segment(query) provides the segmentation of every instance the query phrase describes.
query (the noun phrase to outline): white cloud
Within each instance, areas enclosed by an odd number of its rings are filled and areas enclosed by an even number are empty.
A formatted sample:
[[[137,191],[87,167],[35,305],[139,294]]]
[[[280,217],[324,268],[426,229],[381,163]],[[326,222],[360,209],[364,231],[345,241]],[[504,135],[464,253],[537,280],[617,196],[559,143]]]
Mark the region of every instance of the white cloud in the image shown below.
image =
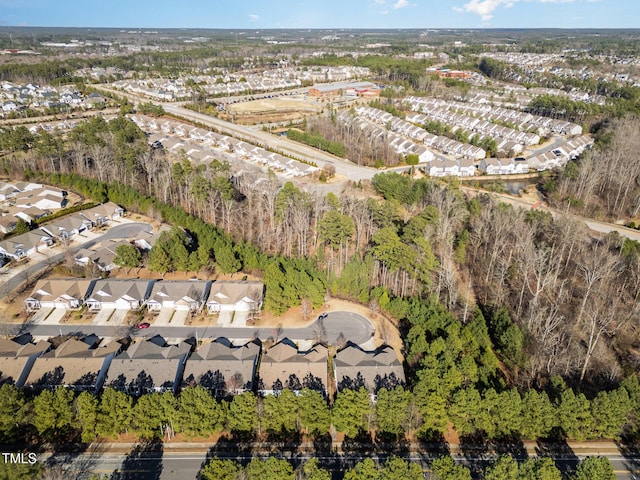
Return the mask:
[[[385,2],[385,0],[374,0],[374,3],[378,5],[383,5]]]
[[[516,0],[472,0],[461,7],[454,7],[455,11],[467,13],[474,13],[481,16],[483,21],[488,21],[493,17],[493,13],[499,6],[512,7]]]
[[[261,17],[259,15],[255,14],[249,14],[249,19],[251,22],[255,22],[259,21]]]
[[[409,4],[408,0],[397,0],[397,1],[393,6],[394,9],[398,9],[403,8],[409,6]]]
[[[482,20],[486,21],[490,20],[493,16],[494,11],[501,7],[508,8],[523,0],[474,0],[470,0],[461,7],[453,7],[454,11],[462,13],[473,13],[481,16]],[[552,4],[573,3],[577,0],[524,0],[527,2],[532,2]],[[585,0],[590,3],[598,2],[600,0]]]

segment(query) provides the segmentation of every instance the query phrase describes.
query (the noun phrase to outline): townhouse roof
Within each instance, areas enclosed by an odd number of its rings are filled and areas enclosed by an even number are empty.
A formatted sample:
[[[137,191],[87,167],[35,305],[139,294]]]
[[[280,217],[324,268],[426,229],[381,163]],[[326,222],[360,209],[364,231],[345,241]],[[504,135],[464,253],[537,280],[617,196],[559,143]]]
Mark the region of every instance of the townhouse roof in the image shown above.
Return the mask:
[[[259,374],[264,390],[276,390],[276,384],[285,387],[294,383],[318,390],[326,390],[327,380],[327,369],[328,349],[324,345],[316,344],[310,350],[301,352],[295,344],[289,339],[283,339],[264,353],[261,361]]]
[[[102,279],[96,281],[91,294],[87,300],[89,301],[110,302],[114,302],[119,299],[145,301],[155,280],[110,279]]]
[[[21,387],[30,371],[32,364],[34,358],[46,351],[51,347],[50,343],[42,340],[35,344],[29,342],[24,344],[11,340],[0,338],[0,384],[9,383]]]
[[[90,387],[95,387],[100,373],[106,361],[120,350],[121,346],[118,342],[110,342],[102,346],[95,348],[93,342],[86,342],[73,337],[65,341],[57,347],[39,356],[34,363],[25,384],[36,387],[48,387],[64,385]]]
[[[336,380],[339,388],[349,388],[363,386],[370,391],[376,391],[380,388],[388,386],[394,386],[405,381],[404,371],[401,363],[392,347],[385,345],[374,351],[366,351],[354,344],[350,343],[337,353],[334,362],[336,373]]]
[[[215,390],[248,389],[252,387],[255,374],[255,368],[261,348],[260,344],[255,341],[250,342],[243,345],[235,346],[226,338],[219,338],[214,341],[203,345],[190,356],[186,364],[183,376],[183,385],[198,385]]]
[[[94,280],[88,279],[45,279],[37,282],[30,296],[27,300],[32,299],[42,301],[55,301],[61,298],[66,300],[75,299],[85,299],[90,293],[93,286]]]
[[[226,281],[222,282],[212,282],[207,301],[207,303],[216,303],[230,305],[235,304],[242,300],[253,302],[262,300],[264,287],[263,282],[249,281]]]
[[[158,388],[172,389],[177,386],[178,378],[182,373],[184,361],[191,349],[191,345],[185,342],[175,345],[163,345],[162,342],[157,342],[158,338],[136,342],[125,351],[115,357],[111,362],[105,381],[105,385],[117,388],[149,389]]]
[[[203,303],[207,297],[211,283],[210,281],[163,281],[155,281],[148,300],[159,303],[170,302],[179,302],[181,301],[190,303],[193,302]]]

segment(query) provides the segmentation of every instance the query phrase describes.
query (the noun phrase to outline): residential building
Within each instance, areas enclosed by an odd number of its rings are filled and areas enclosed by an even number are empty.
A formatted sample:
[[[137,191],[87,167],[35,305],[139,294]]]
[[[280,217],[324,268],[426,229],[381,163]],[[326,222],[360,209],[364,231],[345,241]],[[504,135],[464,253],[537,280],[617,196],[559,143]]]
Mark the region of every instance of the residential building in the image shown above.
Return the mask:
[[[264,352],[260,365],[258,389],[262,394],[276,394],[286,388],[295,391],[307,388],[325,393],[327,392],[328,376],[327,370],[328,352],[327,347],[321,344],[316,344],[308,351],[299,351],[297,345],[290,340],[285,338]]]
[[[346,388],[353,389],[364,387],[371,393],[376,393],[381,388],[393,388],[398,385],[404,385],[405,377],[402,364],[392,347],[385,345],[374,351],[366,351],[354,344],[350,343],[338,352],[334,360],[334,372],[338,390]]]
[[[42,340],[35,344],[31,342],[31,338],[29,335],[25,342],[0,338],[0,384],[8,383],[19,387],[23,387],[37,357],[47,351],[52,345],[48,342]]]
[[[218,397],[228,394],[236,394],[252,390],[256,373],[261,346],[256,340],[243,345],[235,346],[227,338],[219,338],[214,341],[201,346],[188,359],[184,371],[182,385],[186,387],[199,385],[211,391]]]
[[[163,309],[170,309],[184,311],[195,312],[200,310],[209,296],[212,281],[156,281],[147,301],[147,309],[152,312],[158,312]]]
[[[169,391],[176,392],[180,384],[183,374],[186,361],[192,349],[191,343],[183,342],[177,345],[168,345],[162,337],[158,335],[148,340],[140,340],[129,346],[129,348],[112,359],[104,384],[105,387],[112,387],[131,394],[140,395],[144,393]]]
[[[260,310],[263,300],[264,284],[260,282],[250,281],[216,281],[211,284],[208,297],[206,302],[206,306],[209,313],[215,313],[225,311],[237,311],[256,312]]]
[[[92,292],[86,301],[89,311],[98,311],[104,309],[123,309],[128,310],[141,308],[148,298],[155,280],[108,279],[102,279],[96,281]]]
[[[111,220],[115,220],[122,217],[124,214],[124,209],[113,202],[106,202],[95,207],[81,211],[82,215],[92,221],[97,227],[105,224]]]
[[[41,229],[35,229],[20,235],[15,236],[0,242],[0,254],[15,260],[23,258],[53,245],[54,241],[51,235]]]
[[[35,361],[24,385],[36,389],[55,388],[63,386],[80,391],[84,390],[95,391],[100,389],[104,381],[111,361],[120,350],[122,345],[115,341],[99,346],[99,339],[93,335],[81,340],[73,337],[66,340],[57,347],[39,356]]]
[[[30,296],[24,301],[26,309],[29,312],[45,308],[59,308],[67,310],[76,310],[81,308],[92,289],[95,281],[90,279],[45,279],[37,282]]]

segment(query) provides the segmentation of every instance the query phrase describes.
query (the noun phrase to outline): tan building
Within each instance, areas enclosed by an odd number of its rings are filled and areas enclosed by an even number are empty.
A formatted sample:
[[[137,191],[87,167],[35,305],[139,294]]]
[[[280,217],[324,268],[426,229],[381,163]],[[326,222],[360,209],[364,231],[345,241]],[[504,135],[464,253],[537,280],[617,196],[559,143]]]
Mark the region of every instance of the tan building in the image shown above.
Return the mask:
[[[334,362],[334,372],[338,390],[346,388],[355,389],[364,387],[372,393],[376,393],[381,388],[392,388],[405,383],[405,377],[403,367],[392,347],[384,346],[374,351],[364,351],[358,345],[350,344],[337,353]]]
[[[307,351],[299,351],[295,343],[288,339],[283,339],[264,353],[260,365],[258,389],[263,394],[274,394],[286,388],[295,391],[308,388],[326,393],[328,381],[328,349],[323,345],[317,344]]]
[[[38,357],[35,362],[24,385],[35,389],[54,388],[62,386],[71,388],[75,390],[87,390],[96,391],[100,389],[112,359],[121,348],[121,344],[115,341],[102,346],[98,346],[98,339],[94,337],[88,337],[84,341],[76,338],[71,338],[65,341],[56,348]]]

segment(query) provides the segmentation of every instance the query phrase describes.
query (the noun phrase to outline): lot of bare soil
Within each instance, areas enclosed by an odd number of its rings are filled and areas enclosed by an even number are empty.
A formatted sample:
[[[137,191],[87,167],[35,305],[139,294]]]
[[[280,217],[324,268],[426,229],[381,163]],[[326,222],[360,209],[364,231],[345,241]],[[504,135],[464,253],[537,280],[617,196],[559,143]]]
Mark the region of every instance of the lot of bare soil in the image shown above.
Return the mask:
[[[275,123],[299,120],[310,114],[315,114],[321,111],[322,106],[318,104],[308,102],[300,97],[277,97],[279,98],[261,99],[229,105],[227,114],[221,114],[220,118],[228,120],[232,120],[239,124],[250,125],[262,123]]]

